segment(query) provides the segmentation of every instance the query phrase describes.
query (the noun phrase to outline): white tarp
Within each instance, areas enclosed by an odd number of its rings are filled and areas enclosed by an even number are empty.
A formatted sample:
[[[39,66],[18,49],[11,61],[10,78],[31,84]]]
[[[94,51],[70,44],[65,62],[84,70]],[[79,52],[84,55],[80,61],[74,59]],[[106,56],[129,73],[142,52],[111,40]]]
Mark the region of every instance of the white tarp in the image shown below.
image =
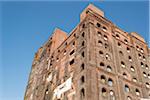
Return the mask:
[[[72,77],[71,77],[68,79],[63,83],[57,87],[56,88],[54,91],[53,99],[57,97],[58,98],[62,97],[61,96],[61,94],[62,94],[70,89],[71,89],[72,79]]]

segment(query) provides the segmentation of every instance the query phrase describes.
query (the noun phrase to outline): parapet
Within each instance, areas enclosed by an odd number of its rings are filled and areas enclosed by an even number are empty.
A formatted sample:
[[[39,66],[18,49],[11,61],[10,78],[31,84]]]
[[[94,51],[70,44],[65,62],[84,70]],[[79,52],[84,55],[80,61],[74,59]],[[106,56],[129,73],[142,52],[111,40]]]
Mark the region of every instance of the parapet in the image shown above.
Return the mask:
[[[97,14],[103,17],[104,17],[104,12],[100,10],[100,9],[96,7],[92,4],[89,4],[83,11],[80,15],[80,23],[86,16],[87,12],[92,12]]]
[[[130,34],[132,34],[130,35],[138,39],[143,42],[145,42],[145,41],[139,34],[135,32],[131,32]]]

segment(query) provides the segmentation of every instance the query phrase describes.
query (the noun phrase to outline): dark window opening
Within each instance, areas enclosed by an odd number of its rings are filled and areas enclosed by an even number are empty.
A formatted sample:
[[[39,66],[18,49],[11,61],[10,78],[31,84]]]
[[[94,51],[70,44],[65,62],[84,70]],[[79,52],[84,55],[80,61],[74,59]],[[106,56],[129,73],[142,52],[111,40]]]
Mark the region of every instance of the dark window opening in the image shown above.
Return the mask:
[[[85,35],[84,31],[82,34],[82,37],[86,36]]]
[[[81,83],[84,83],[85,81],[85,79],[83,75],[81,78]]]
[[[101,92],[102,90],[102,95],[105,96],[106,96],[107,91],[105,90],[107,89],[103,88],[102,88]]]
[[[100,52],[98,53],[102,55],[104,53],[102,51],[98,51]]]
[[[71,56],[74,52],[74,51],[73,49],[70,53]]]
[[[82,43],[82,46],[84,46],[84,40]]]
[[[81,70],[85,70],[84,69],[85,66],[83,62],[81,65]]]
[[[100,27],[101,26],[98,22],[97,25],[97,27]]]
[[[102,62],[101,61],[100,66],[104,66],[103,67],[106,65]]]
[[[82,55],[83,58],[85,55],[83,51],[81,55]]]
[[[71,65],[74,63],[74,59],[73,58],[70,62],[70,66]]]
[[[82,28],[85,28],[85,24],[84,25],[83,23]]]
[[[83,87],[80,92],[81,99],[83,99],[85,96],[85,91]]]

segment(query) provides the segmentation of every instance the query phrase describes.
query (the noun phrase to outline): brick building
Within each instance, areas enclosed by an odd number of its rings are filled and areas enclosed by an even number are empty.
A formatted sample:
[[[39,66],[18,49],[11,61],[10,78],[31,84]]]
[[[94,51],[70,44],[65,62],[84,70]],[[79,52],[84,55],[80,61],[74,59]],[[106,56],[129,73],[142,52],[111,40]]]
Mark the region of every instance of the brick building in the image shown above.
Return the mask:
[[[135,32],[128,33],[122,30],[115,25],[104,17],[104,12],[97,8],[90,3],[84,11],[80,15],[80,22],[72,31],[69,36],[63,31],[59,29],[55,29],[52,35],[46,43],[39,49],[35,55],[33,62],[31,71],[24,99],[27,100],[140,100],[144,100],[150,98],[150,60],[149,58],[150,50],[144,39]]]

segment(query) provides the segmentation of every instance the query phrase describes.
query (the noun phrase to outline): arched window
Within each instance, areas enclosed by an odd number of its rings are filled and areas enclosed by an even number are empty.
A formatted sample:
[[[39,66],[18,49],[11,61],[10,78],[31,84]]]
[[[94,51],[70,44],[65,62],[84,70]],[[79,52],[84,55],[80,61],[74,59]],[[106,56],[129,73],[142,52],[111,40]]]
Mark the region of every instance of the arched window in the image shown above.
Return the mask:
[[[106,96],[107,94],[107,90],[104,88],[102,88],[101,93],[102,91],[102,96]]]
[[[106,77],[103,75],[101,75],[101,81],[102,83],[106,83]]]
[[[124,78],[128,78],[127,74],[124,72],[123,75]]]
[[[144,67],[144,63],[142,61],[141,63],[141,67]]]
[[[128,56],[129,61],[132,62],[132,60],[131,56]]]
[[[150,85],[147,81],[146,84],[146,88],[148,88],[149,90],[150,86]]]
[[[85,32],[83,32],[82,35],[83,38],[85,36]]]
[[[133,73],[135,70],[135,69],[132,65],[130,68]]]
[[[146,72],[143,72],[143,76],[146,77],[147,77],[147,76]]]
[[[84,70],[85,65],[84,64],[83,62],[81,65],[81,71]]]
[[[113,71],[112,70],[111,66],[108,65],[106,70],[109,72]]]
[[[124,39],[126,45],[128,43],[127,39]]]
[[[128,95],[127,100],[131,100],[133,99],[129,96]]]
[[[137,82],[137,79],[135,78],[133,78],[133,82]]]
[[[103,55],[103,51],[99,51],[99,54],[102,55]]]
[[[137,96],[141,95],[140,94],[140,92],[137,88],[135,91]]]
[[[97,27],[101,27],[101,26],[98,22],[97,25],[96,23]]]
[[[122,61],[121,62],[121,67],[124,68],[126,67],[125,63]]]
[[[80,78],[82,85],[85,81],[85,80],[84,76],[82,76],[81,79]]]
[[[82,46],[84,46],[85,42],[84,44],[84,40],[82,43]]]
[[[127,48],[127,52],[129,53],[130,52],[130,48],[128,46]]]
[[[105,34],[104,36],[104,40],[107,41],[108,39],[108,38]]]
[[[99,31],[97,32],[98,36],[102,36],[102,33]]]
[[[130,92],[130,89],[128,85],[125,85],[124,88],[125,92]]]
[[[119,39],[120,39],[120,37],[117,33],[116,35],[116,38]]]
[[[109,86],[113,86],[113,81],[110,77],[108,80],[108,84]]]
[[[106,65],[102,62],[101,61],[100,66],[104,67]]]
[[[98,43],[101,47],[103,44],[101,40],[98,40]]]
[[[80,94],[81,100],[85,98],[85,91],[83,87],[80,91]]]
[[[107,52],[106,54],[106,60],[111,60],[111,58],[109,54]]]
[[[122,48],[121,47],[121,43],[119,42],[118,42],[118,47]]]

